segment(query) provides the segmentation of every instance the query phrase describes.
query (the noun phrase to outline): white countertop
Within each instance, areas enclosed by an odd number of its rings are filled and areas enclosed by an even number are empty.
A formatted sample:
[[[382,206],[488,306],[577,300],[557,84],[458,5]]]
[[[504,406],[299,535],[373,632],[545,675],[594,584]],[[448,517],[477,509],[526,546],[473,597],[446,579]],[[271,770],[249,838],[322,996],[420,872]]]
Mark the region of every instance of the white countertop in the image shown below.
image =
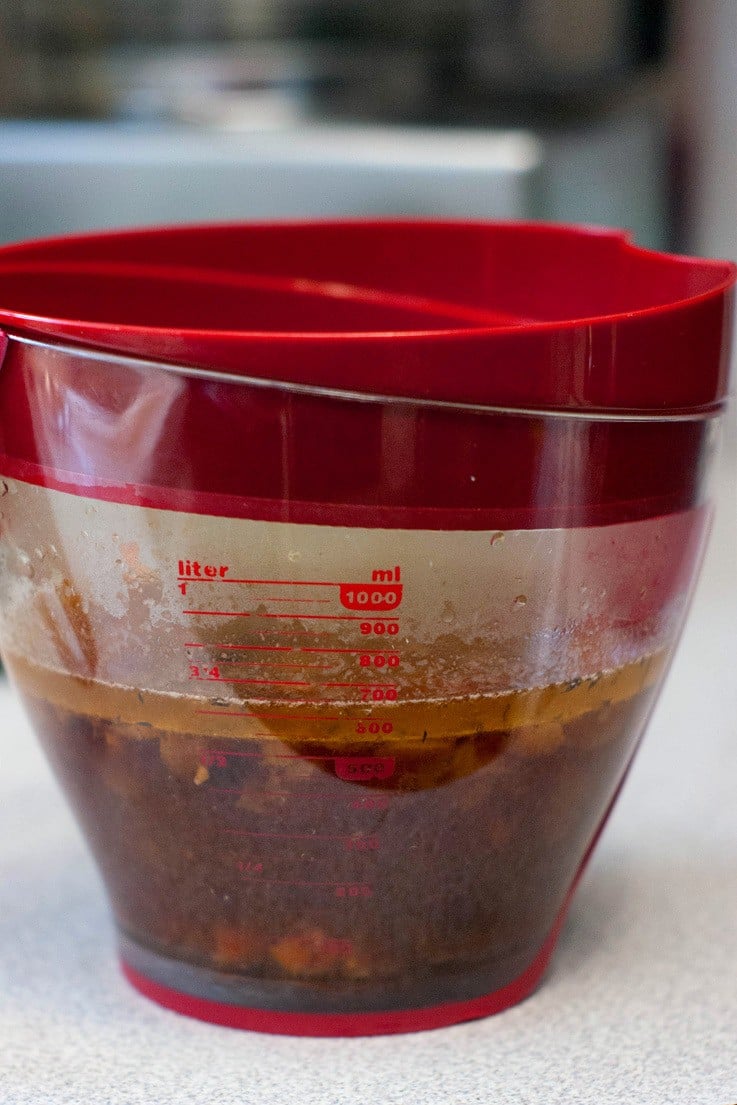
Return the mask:
[[[685,638],[632,775],[578,894],[547,979],[532,999],[498,1017],[416,1035],[350,1040],[311,1040],[264,1036],[208,1026],[159,1009],[132,991],[117,971],[112,930],[97,875],[17,704],[5,684],[0,687],[0,1105],[344,1105],[624,1105],[731,1105],[737,1101],[737,729],[737,511],[735,507],[736,442],[732,439],[720,471],[721,510]]]

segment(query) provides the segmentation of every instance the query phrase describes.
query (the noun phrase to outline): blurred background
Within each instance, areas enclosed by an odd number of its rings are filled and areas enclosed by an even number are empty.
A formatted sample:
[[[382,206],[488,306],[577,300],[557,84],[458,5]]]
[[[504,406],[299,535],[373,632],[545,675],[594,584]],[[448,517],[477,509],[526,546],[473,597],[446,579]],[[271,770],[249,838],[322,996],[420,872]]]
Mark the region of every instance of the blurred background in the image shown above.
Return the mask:
[[[560,219],[630,227],[641,244],[721,255],[737,255],[737,4],[730,0],[386,0],[119,0],[4,0],[0,9],[0,242],[94,227],[201,219],[395,214]]]

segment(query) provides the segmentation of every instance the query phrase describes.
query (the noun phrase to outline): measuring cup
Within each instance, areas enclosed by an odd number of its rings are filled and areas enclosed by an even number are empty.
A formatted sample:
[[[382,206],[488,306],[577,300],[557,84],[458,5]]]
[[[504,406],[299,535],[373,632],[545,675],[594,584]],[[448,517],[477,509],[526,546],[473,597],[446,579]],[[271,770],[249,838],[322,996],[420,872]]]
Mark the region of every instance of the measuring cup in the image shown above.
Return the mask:
[[[0,250],[0,324],[7,330],[0,379],[0,644],[8,669],[87,837],[111,898],[125,974],[140,991],[169,1008],[222,1024],[300,1035],[356,1035],[430,1028],[496,1012],[528,996],[544,972],[581,871],[626,775],[681,630],[709,522],[708,474],[726,383],[734,267],[640,251],[617,233],[518,224],[349,223],[191,228],[105,234]]]

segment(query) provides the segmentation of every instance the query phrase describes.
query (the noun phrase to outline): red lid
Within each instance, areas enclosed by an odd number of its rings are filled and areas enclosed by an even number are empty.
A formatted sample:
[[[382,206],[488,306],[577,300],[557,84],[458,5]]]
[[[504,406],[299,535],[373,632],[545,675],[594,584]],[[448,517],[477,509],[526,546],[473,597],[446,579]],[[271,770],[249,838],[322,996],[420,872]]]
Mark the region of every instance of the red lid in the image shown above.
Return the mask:
[[[672,412],[712,407],[725,397],[735,266],[727,262],[690,259],[636,248],[623,233],[543,224],[380,221],[179,227],[85,235],[0,248],[0,325],[27,336],[61,340],[174,363],[275,380],[372,393],[521,408]]]

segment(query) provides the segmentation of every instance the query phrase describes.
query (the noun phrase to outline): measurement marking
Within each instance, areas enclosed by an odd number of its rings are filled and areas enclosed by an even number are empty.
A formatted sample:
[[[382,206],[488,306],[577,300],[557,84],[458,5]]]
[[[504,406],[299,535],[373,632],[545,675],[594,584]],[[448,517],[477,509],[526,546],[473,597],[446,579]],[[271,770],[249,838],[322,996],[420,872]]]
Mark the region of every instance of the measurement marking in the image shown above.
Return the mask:
[[[270,680],[246,679],[240,678],[234,679],[219,677],[197,677],[192,681],[197,681],[213,683],[221,682],[231,684],[266,685],[276,685],[291,686],[310,687],[315,685],[311,683],[303,681],[290,681]]]
[[[352,837],[348,834],[342,834],[338,835],[330,834],[296,833],[285,833],[256,831],[227,828],[223,830],[226,834],[256,838],[300,840],[335,841],[344,841],[348,839],[361,839]]]
[[[397,616],[377,615],[333,615],[305,614],[301,612],[279,613],[258,613],[252,612],[212,610],[201,610],[187,609],[182,612],[187,615],[233,617],[253,617],[277,619],[288,618],[306,620],[332,620],[371,621],[396,622]]]
[[[307,705],[313,705],[316,707],[323,706],[327,707],[334,706],[335,704],[334,700],[329,699],[323,700],[317,699]],[[347,721],[360,720],[364,720],[364,718],[356,718],[344,717],[339,720]],[[351,702],[350,705],[359,705],[359,703]],[[371,705],[377,706],[377,703],[372,703]],[[322,684],[314,684],[314,686],[319,686]],[[388,701],[394,701],[393,699]]]
[[[191,615],[219,616],[228,617],[248,617],[252,616],[250,612],[240,612],[213,610],[198,610],[188,609],[183,611],[184,614]]]
[[[270,753],[238,751],[228,751],[221,750],[217,751],[212,751],[209,755],[218,756],[245,758],[261,758],[294,759],[324,761],[334,760],[339,757],[335,755],[314,755],[291,753]]]
[[[323,683],[318,685],[325,687],[350,687],[363,688],[386,689],[396,689],[396,685],[385,683],[373,683],[363,682],[359,683],[353,682],[337,682],[333,683]]]
[[[298,651],[313,653],[365,654],[375,655],[384,654],[395,654],[400,650],[394,649],[356,648],[344,648],[346,649],[330,648],[298,647]]]
[[[188,648],[210,648],[214,650],[218,649],[222,650],[265,651],[277,652],[280,651],[293,651],[292,646],[241,645],[216,642],[212,644],[200,643],[186,642],[183,647]]]
[[[215,716],[249,717],[259,720],[313,721],[358,720],[350,718],[342,718],[338,715],[322,716],[294,715],[283,715],[257,714],[252,712],[240,711],[218,710],[197,710],[196,714],[202,715]]]
[[[302,670],[306,668],[318,670],[327,670],[332,666],[329,664],[312,664],[305,662],[301,662],[289,663],[281,662],[255,661],[259,662],[261,667],[273,667],[290,668],[294,670]],[[222,667],[228,665],[236,665],[238,666],[248,664],[248,660],[240,661],[235,660],[233,661],[223,661],[217,666]]]
[[[264,618],[299,618],[303,620],[337,620],[397,622],[397,616],[377,615],[327,615],[295,613],[294,614],[286,613],[282,614],[270,613],[259,613],[252,616]]]
[[[246,584],[275,586],[279,585],[294,586],[341,587],[342,583],[333,581],[308,581],[268,579],[257,579],[193,577],[179,575],[178,582],[194,583],[198,582],[211,583]]]
[[[308,630],[299,630],[299,631],[289,628],[271,627],[270,632],[275,636],[288,636],[293,639],[308,638],[313,639],[314,633]],[[295,645],[294,647],[299,647]]]

